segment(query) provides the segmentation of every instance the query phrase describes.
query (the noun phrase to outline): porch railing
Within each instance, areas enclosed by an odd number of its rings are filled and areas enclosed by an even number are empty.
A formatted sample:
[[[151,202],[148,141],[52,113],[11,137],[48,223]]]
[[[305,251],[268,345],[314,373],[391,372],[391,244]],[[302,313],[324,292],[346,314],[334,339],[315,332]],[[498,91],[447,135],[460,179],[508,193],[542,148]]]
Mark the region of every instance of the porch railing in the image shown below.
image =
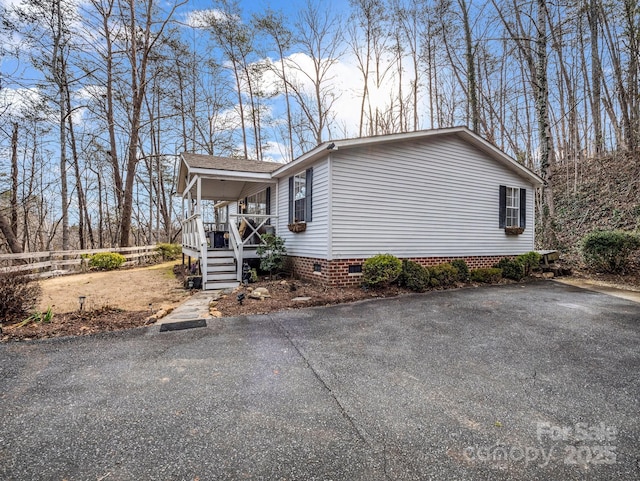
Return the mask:
[[[185,219],[182,223],[182,246],[197,251],[200,255],[200,268],[202,275],[202,280],[203,288],[206,284],[207,278],[207,271],[206,267],[207,257],[207,240],[204,229],[204,225],[202,221],[201,214],[197,213]]]
[[[245,247],[254,247],[265,243],[262,238],[261,230],[264,232],[268,222],[277,220],[278,216],[274,215],[236,214],[229,216],[233,219],[228,223],[229,231],[229,243],[233,250],[237,263],[237,280],[242,281],[242,269]],[[206,283],[207,271],[206,267],[208,244],[203,221],[201,214],[197,213],[182,221],[182,247],[198,252],[200,257],[203,287]],[[242,224],[242,220],[246,221],[245,235],[241,236],[238,226]],[[258,243],[253,242],[257,238]]]
[[[279,216],[273,215],[239,214],[231,214],[230,216],[233,220],[229,222],[230,242],[237,260],[237,278],[240,282],[242,278],[243,252],[245,247],[254,247],[265,243],[262,238],[262,234],[260,230],[265,228],[270,220],[276,221]],[[246,226],[245,231],[245,235],[241,237],[238,226],[242,224],[244,219]],[[249,243],[257,238],[259,244]],[[248,221],[253,220],[255,225]]]

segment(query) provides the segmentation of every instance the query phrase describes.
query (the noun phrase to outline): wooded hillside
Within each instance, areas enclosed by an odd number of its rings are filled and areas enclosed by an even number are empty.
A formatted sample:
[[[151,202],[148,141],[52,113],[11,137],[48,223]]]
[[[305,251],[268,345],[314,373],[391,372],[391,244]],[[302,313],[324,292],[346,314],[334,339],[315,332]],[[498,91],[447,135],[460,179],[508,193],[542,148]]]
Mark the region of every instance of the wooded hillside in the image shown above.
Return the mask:
[[[630,231],[640,228],[640,152],[605,155],[580,162],[559,166],[555,169],[556,187],[556,210],[555,229],[557,240],[557,247],[568,254],[578,257],[581,237],[594,230],[614,230],[618,229]]]

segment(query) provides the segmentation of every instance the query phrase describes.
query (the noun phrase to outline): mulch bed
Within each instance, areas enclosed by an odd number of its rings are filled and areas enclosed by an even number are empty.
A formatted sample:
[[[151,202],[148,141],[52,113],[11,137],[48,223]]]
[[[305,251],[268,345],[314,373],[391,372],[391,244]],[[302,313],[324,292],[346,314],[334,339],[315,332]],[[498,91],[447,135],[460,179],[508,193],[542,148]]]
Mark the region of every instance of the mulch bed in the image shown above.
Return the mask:
[[[105,308],[101,310],[56,314],[49,323],[32,322],[22,327],[15,327],[20,322],[4,323],[1,336],[2,341],[25,341],[37,339],[67,336],[78,336],[92,334],[100,332],[113,331],[143,326],[149,317],[149,311],[124,311],[117,309]]]
[[[361,300],[376,298],[394,297],[411,292],[397,286],[389,286],[381,289],[345,288],[328,287],[297,280],[286,280],[284,281],[263,281],[240,287],[230,294],[220,299],[215,307],[226,317],[256,314],[264,314],[270,312],[316,306],[326,306]],[[260,300],[249,298],[249,293],[258,286],[267,288],[271,297]],[[242,293],[246,294],[242,305],[238,301],[237,296]],[[311,299],[304,301],[293,301],[297,297],[310,297]]]

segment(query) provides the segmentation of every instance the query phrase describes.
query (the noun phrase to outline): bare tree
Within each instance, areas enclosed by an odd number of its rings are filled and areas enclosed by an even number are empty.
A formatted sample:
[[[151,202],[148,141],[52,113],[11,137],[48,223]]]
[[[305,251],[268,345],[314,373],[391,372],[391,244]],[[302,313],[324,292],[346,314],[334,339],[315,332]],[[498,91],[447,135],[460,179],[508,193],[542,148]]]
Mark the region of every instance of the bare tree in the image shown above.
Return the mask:
[[[301,51],[311,62],[311,72],[299,61],[289,59],[289,64],[300,76],[300,80],[292,79],[289,83],[292,92],[296,99],[304,120],[308,123],[308,127],[303,127],[305,131],[309,131],[315,144],[320,144],[327,133],[334,115],[333,106],[340,94],[329,84],[333,79],[330,68],[335,65],[341,55],[340,46],[341,37],[338,23],[339,19],[326,10],[322,11],[320,5],[308,0],[296,21],[296,42]],[[305,81],[311,83],[311,93],[305,89]]]
[[[291,47],[292,41],[292,32],[284,25],[284,18],[282,14],[267,10],[264,15],[254,15],[253,21],[257,30],[264,32],[274,41],[279,60],[279,69],[274,69],[282,82],[282,87],[284,92],[287,118],[288,159],[293,160],[294,156],[293,125],[289,87],[285,60],[285,53]]]
[[[218,47],[222,49],[225,56],[231,64],[231,69],[234,76],[238,102],[237,106],[241,125],[244,154],[245,158],[249,158],[246,122],[245,115],[245,101],[242,93],[247,89],[250,107],[249,114],[253,125],[256,159],[261,160],[261,146],[260,131],[257,121],[254,101],[252,77],[249,73],[249,56],[253,50],[252,40],[249,28],[240,18],[240,11],[237,2],[230,2],[226,0],[220,0],[219,5],[220,9],[208,16],[206,20]]]
[[[132,101],[130,113],[130,125],[131,129],[127,151],[126,175],[124,192],[120,234],[120,247],[129,246],[130,241],[133,206],[134,181],[137,167],[139,162],[138,149],[143,100],[145,96],[148,83],[147,72],[151,55],[156,45],[177,7],[185,2],[174,4],[164,19],[159,22],[160,26],[155,31],[151,30],[158,22],[155,17],[153,0],[147,0],[144,4],[144,10],[142,14],[142,24],[138,24],[137,5],[136,0],[129,0],[127,13],[129,17],[128,32],[128,47],[127,54],[131,70],[130,83],[132,95]]]

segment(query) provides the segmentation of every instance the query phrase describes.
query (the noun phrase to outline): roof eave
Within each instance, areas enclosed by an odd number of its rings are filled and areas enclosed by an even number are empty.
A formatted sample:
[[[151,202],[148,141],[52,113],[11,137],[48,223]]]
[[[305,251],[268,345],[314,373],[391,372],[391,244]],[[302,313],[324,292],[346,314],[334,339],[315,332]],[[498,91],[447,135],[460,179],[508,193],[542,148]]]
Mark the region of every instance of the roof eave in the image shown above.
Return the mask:
[[[204,179],[229,180],[256,181],[261,181],[268,182],[272,181],[272,174],[268,172],[231,171],[216,169],[193,168],[188,172],[192,175],[199,175]]]

